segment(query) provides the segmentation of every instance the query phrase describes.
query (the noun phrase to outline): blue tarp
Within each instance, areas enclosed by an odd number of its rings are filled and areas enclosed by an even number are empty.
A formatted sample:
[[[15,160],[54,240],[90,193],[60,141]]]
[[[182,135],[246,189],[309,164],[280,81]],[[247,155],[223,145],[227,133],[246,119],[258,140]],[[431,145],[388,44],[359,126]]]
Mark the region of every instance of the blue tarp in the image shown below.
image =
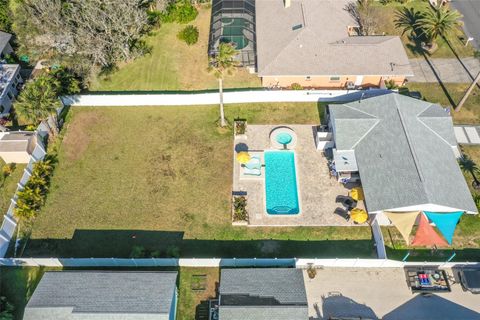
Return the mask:
[[[426,216],[434,223],[441,233],[445,238],[449,244],[451,244],[456,226],[463,212],[457,212],[441,213],[431,212],[425,211]]]

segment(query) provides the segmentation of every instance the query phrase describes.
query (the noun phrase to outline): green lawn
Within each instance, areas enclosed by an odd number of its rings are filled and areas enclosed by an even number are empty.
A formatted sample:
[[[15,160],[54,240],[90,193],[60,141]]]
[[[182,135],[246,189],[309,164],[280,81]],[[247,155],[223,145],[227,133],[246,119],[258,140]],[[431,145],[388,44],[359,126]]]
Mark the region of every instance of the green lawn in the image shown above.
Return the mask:
[[[260,228],[232,227],[230,212],[232,180],[233,139],[231,129],[221,130],[216,126],[218,106],[186,107],[141,107],[73,108],[67,120],[66,133],[59,152],[59,162],[52,179],[51,190],[44,208],[37,219],[24,256],[101,257],[128,257],[134,246],[142,246],[160,256],[209,257],[370,257],[374,254],[370,231],[368,227],[348,228],[325,227],[321,228]],[[264,104],[228,105],[225,110],[230,124],[235,117],[245,118],[251,123],[319,123],[324,107],[315,103],[277,103]]]
[[[208,314],[208,299],[217,298],[216,289],[219,284],[219,277],[220,269],[216,268],[189,268],[184,267],[180,268],[179,281],[179,292],[178,299],[177,320],[207,319],[199,317]]]
[[[14,314],[16,320],[22,320],[24,309],[35,288],[40,280],[44,272],[48,270],[48,268],[29,267],[0,267],[0,291],[2,296],[6,296],[8,301],[15,307]]]
[[[147,42],[152,48],[151,53],[134,61],[121,65],[119,70],[108,76],[99,76],[90,86],[90,91],[126,91],[159,90],[193,90],[214,89],[218,88],[218,82],[215,77],[207,72],[208,60],[208,44],[211,10],[207,7],[200,7],[198,17],[192,24],[199,28],[199,41],[195,45],[189,46],[177,39],[176,35],[186,25],[172,24],[164,24],[153,32],[151,36],[147,37]],[[244,69],[240,69],[232,76],[226,76],[224,84],[226,88],[261,87],[260,78],[254,74],[250,74]]]
[[[387,5],[383,5],[378,2],[374,2],[374,18],[378,25],[377,30],[377,34],[396,35],[401,36],[402,42],[403,42],[409,57],[413,58],[422,56],[418,51],[417,46],[414,42],[410,40],[406,34],[402,36],[402,30],[397,28],[395,25],[395,11],[405,6],[414,8],[419,10],[428,5],[427,0],[413,0],[405,4],[400,4],[399,2],[393,1]],[[445,39],[439,38],[435,41],[438,45],[438,50],[431,54],[431,58],[455,58],[457,54],[460,57],[472,57],[475,49],[470,45],[465,47],[466,36],[460,27],[456,32],[448,37],[447,42]]]
[[[24,164],[17,164],[13,172],[10,176],[4,178],[2,175],[0,178],[0,226],[2,224],[4,213],[5,215],[11,203],[11,199],[14,195],[18,185],[17,184],[22,176],[26,165]],[[5,165],[4,161],[0,158],[0,169]]]

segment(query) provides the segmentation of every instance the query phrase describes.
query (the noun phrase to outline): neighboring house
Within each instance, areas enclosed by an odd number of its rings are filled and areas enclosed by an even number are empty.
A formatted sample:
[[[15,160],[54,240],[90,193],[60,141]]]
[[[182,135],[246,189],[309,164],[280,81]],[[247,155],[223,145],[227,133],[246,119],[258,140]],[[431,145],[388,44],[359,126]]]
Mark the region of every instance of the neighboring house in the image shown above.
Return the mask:
[[[45,273],[25,308],[24,320],[37,320],[41,319],[58,320],[73,320],[94,319],[111,320],[115,319],[128,320],[174,320],[176,316],[177,294],[176,284],[177,272],[169,272],[103,271],[59,271]]]
[[[297,83],[305,87],[324,88],[334,88],[383,87],[385,81],[393,80],[397,85],[402,85],[407,77],[413,75],[403,44],[398,36],[359,36],[357,24],[345,8],[352,0],[281,0],[257,0],[255,4],[255,11],[257,71],[264,87],[276,86],[287,87]]]
[[[9,55],[13,53],[13,49],[10,44],[10,41],[12,37],[12,35],[8,33],[1,31],[0,32],[0,60],[4,58],[5,58],[6,55]]]
[[[308,320],[308,306],[302,270],[298,269],[280,269],[270,268],[268,269],[222,269],[221,274],[219,293],[219,320]]]
[[[478,212],[457,160],[460,155],[454,133],[451,116],[441,106],[393,93],[353,102],[348,104],[328,106],[329,122],[335,144],[334,154],[335,168],[340,176],[359,177],[364,191],[366,208],[370,214],[375,214],[380,224],[390,224],[383,211],[398,212],[421,211],[448,212],[463,211],[473,214]]]
[[[7,163],[28,163],[37,143],[37,135],[33,132],[29,132],[19,131],[17,132],[0,132],[0,157]]]
[[[9,42],[12,36],[11,34],[0,31],[0,117],[7,116],[9,113],[14,99],[18,94],[18,87],[23,81],[20,75],[20,66],[17,64],[8,64],[2,59],[14,52]]]
[[[414,76],[409,61],[399,36],[359,36],[360,27],[345,8],[352,0],[213,0],[209,42],[209,55],[214,56],[218,50],[219,44],[223,42],[233,43],[239,52],[237,58],[242,65],[259,74],[264,87],[289,87],[295,82],[305,87],[322,88],[336,88],[383,87],[386,81],[392,80],[396,85],[402,85],[407,76]]]

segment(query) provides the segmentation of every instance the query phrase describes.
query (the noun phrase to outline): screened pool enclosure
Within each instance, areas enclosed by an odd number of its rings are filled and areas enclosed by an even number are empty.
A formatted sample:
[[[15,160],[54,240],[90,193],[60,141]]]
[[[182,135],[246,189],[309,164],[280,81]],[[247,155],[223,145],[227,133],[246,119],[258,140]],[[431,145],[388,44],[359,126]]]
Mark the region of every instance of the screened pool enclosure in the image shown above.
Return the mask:
[[[256,62],[255,23],[255,0],[213,0],[212,5],[212,14],[210,30],[209,47],[209,55],[213,56],[217,51],[220,43],[232,43],[239,52],[238,59],[243,66],[251,67],[255,67]]]

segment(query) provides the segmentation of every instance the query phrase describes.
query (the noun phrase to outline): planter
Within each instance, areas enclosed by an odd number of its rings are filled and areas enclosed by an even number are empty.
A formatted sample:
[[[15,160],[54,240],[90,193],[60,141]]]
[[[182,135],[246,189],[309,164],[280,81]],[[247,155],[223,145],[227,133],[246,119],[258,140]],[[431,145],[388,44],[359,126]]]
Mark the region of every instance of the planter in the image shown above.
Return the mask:
[[[238,119],[234,121],[234,134],[236,138],[240,138],[245,139],[248,137],[246,135],[247,121],[242,119]]]
[[[245,196],[233,196],[232,201],[232,225],[237,226],[244,226],[248,225],[248,220],[247,201],[247,197]]]

